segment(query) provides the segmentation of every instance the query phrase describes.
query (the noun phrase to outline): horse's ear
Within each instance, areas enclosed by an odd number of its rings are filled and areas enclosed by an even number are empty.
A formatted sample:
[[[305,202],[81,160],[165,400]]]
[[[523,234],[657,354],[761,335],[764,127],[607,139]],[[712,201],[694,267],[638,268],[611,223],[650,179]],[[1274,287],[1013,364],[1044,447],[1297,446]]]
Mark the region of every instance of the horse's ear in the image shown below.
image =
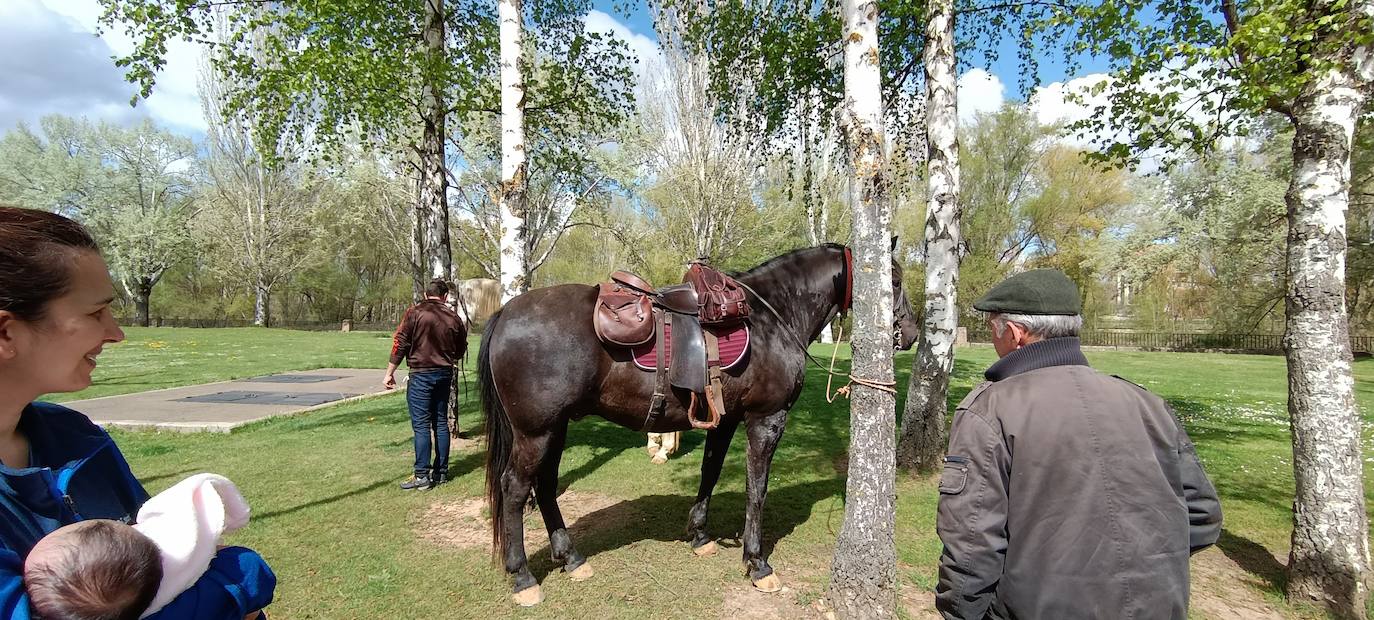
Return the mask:
[[[898,244],[898,236],[894,235],[891,240],[891,246],[890,251],[895,252],[896,248]]]

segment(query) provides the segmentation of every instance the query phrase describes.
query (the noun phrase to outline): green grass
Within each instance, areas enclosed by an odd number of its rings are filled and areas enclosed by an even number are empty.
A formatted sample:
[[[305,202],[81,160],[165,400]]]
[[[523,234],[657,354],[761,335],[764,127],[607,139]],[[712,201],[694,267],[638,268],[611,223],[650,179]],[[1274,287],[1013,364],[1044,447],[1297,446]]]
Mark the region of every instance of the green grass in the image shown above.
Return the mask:
[[[573,529],[575,543],[594,565],[598,577],[584,583],[570,583],[551,565],[543,532],[527,550],[548,597],[544,606],[520,611],[510,606],[508,579],[490,563],[482,532],[468,519],[443,514],[427,518],[437,506],[471,506],[482,490],[482,453],[473,447],[453,453],[454,482],[429,493],[402,493],[395,486],[406,474],[411,457],[410,431],[401,396],[395,395],[251,425],[226,436],[116,432],[115,437],[144,483],[155,492],[196,471],[219,471],[237,481],[255,508],[252,524],[230,541],[261,550],[281,578],[273,618],[464,617],[599,618],[718,617],[725,599],[746,587],[735,539],[743,525],[743,432],[738,434],[712,505],[711,533],[725,539],[723,552],[714,558],[694,558],[681,538],[698,479],[703,435],[684,432],[684,451],[663,466],[652,466],[641,449],[643,435],[591,418],[573,424],[562,467],[563,485],[603,501]],[[1284,363],[1281,357],[1089,351],[1093,366],[1138,382],[1170,401],[1181,414],[1222,497],[1227,524],[1220,548],[1278,598],[1282,569],[1270,556],[1287,554],[1292,492],[1291,457],[1286,420]],[[847,403],[826,404],[823,372],[813,369],[777,454],[763,526],[773,563],[791,591],[780,596],[805,605],[823,593],[833,542],[843,519],[844,477],[837,471],[848,441]],[[130,330],[129,340],[104,356],[91,393],[111,393],[295,369],[350,365],[378,367],[386,361],[386,334],[315,334],[268,330],[151,330]],[[901,580],[907,594],[933,588],[939,545],[933,526],[937,495],[930,479],[903,479],[898,486],[898,540]],[[959,349],[950,404],[968,392],[995,356],[990,347]],[[1355,363],[1357,398],[1367,421],[1374,401],[1374,360]],[[471,389],[462,401],[460,427],[471,430],[481,425]],[[433,534],[459,532],[478,542],[467,547],[432,541]],[[899,382],[904,386],[913,359],[908,352],[898,356]],[[159,373],[184,355],[192,361]],[[815,346],[816,356],[829,356],[829,347]],[[526,523],[540,529],[537,515]]]
[[[392,334],[380,332],[314,332],[259,328],[200,329],[127,327],[125,341],[107,346],[100,357],[93,386],[76,393],[50,395],[49,400],[59,402],[243,378],[286,371],[322,368],[385,368]]]

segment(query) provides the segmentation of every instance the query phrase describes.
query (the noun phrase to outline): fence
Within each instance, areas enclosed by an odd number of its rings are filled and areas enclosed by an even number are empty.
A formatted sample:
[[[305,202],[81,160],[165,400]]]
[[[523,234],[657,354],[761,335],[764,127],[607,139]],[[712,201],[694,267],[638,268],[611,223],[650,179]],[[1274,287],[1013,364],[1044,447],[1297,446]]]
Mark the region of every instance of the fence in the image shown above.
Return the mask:
[[[1079,336],[1085,346],[1121,347],[1160,350],[1185,351],[1222,350],[1270,353],[1283,353],[1282,334],[1179,333],[1112,331],[1086,331]],[[1374,353],[1374,335],[1350,335],[1352,352],[1368,354]],[[969,342],[987,343],[991,341],[991,332],[985,328],[968,331]]]

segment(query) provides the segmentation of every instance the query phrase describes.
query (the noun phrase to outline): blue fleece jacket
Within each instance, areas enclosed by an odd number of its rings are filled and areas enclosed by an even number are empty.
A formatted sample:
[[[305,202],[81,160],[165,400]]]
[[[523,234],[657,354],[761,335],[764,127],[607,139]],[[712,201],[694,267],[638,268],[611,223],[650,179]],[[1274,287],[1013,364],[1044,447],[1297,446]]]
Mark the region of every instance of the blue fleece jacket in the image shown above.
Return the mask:
[[[84,519],[101,518],[132,522],[149,495],[129,470],[129,466],[108,434],[79,412],[48,403],[33,403],[24,409],[17,429],[30,441],[30,468],[16,469],[0,465],[0,620],[30,620],[29,602],[22,583],[22,562],[38,539],[64,525]],[[207,571],[196,584],[150,618],[160,620],[195,619],[218,620],[241,620],[248,612],[265,607],[272,599],[277,579],[260,556],[246,548],[232,547],[220,551]]]

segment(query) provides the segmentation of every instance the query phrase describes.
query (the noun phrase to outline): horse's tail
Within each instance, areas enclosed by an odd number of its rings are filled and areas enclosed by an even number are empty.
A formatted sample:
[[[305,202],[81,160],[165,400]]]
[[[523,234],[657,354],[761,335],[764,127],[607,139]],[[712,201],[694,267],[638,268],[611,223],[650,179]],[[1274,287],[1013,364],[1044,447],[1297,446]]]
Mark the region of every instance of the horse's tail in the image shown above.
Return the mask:
[[[500,310],[488,318],[480,344],[478,366],[480,397],[485,418],[485,428],[487,448],[486,471],[486,491],[492,526],[492,546],[493,560],[499,562],[504,544],[504,496],[501,482],[510,460],[513,441],[513,432],[511,422],[498,394],[491,364],[492,337],[501,315]]]

